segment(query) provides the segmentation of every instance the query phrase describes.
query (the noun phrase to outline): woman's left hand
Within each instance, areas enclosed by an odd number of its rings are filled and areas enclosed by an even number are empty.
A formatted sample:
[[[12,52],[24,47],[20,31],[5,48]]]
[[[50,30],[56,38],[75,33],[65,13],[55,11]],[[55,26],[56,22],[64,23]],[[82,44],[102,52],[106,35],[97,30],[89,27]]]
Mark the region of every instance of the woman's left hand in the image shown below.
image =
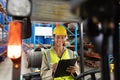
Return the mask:
[[[76,66],[71,66],[67,67],[66,71],[71,73],[74,74],[75,73],[77,69]]]

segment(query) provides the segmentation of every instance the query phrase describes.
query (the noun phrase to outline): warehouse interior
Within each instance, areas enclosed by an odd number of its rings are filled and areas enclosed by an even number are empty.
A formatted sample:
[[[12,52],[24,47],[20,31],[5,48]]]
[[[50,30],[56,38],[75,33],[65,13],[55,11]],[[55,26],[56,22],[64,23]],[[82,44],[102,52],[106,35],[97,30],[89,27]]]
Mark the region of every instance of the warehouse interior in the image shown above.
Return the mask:
[[[67,36],[64,45],[67,48],[73,51],[77,59],[80,69],[80,74],[74,77],[74,80],[119,80],[120,78],[120,67],[120,63],[119,65],[120,59],[120,35],[119,37],[120,31],[120,1],[118,0],[98,0],[98,3],[94,0],[38,0],[22,0],[18,2],[16,1],[18,0],[0,0],[0,79],[3,80],[42,80],[40,73],[41,69],[42,59],[42,55],[54,45],[54,42],[53,31],[55,27],[60,25],[64,27],[67,31]],[[10,49],[9,46],[15,41],[20,41],[20,44],[18,43],[15,45],[20,45],[21,49],[17,49],[17,46],[15,51],[12,47]],[[16,21],[20,23],[20,24],[16,26],[11,23],[15,21]],[[10,51],[12,52],[12,56],[10,55]],[[13,29],[11,28],[14,27]]]

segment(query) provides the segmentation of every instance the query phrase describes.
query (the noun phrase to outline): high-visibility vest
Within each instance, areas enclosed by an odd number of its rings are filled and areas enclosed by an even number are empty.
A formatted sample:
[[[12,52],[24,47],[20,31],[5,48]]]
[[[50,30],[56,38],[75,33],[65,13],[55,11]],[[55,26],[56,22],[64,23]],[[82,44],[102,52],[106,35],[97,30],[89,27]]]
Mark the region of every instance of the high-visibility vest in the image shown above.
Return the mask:
[[[72,50],[66,49],[64,51],[61,58],[59,58],[52,48],[51,49],[47,51],[47,55],[46,55],[48,63],[49,63],[49,67],[51,68],[51,65],[59,62],[59,60],[68,59],[70,59],[75,58],[74,53]],[[73,76],[69,75],[71,76],[67,76],[54,78],[54,80],[74,80]]]

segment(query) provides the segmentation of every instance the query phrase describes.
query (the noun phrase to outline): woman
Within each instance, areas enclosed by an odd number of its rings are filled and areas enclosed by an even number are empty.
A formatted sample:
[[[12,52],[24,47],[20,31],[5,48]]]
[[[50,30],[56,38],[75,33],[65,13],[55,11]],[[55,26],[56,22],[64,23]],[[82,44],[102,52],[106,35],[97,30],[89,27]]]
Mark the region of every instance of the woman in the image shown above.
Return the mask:
[[[43,56],[41,70],[41,74],[42,80],[74,80],[74,77],[79,74],[79,66],[78,68],[77,63],[73,66],[69,66],[66,70],[68,72],[72,74],[68,76],[59,77],[55,78],[53,76],[56,69],[56,67],[59,61],[65,59],[70,59],[75,58],[74,52],[70,50],[65,47],[64,48],[65,39],[66,41],[67,32],[64,26],[58,26],[56,27],[55,27],[53,32],[54,42],[54,46],[52,47],[47,51],[46,52]]]

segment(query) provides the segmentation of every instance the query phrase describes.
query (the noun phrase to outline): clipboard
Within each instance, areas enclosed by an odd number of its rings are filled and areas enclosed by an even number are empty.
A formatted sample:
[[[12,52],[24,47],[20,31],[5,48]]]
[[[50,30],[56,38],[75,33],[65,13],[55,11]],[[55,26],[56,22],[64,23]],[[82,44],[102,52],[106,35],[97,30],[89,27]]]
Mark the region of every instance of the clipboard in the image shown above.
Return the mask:
[[[77,60],[77,58],[74,58],[74,59],[60,60],[58,63],[54,76],[54,78],[59,77],[66,76],[68,76],[72,73],[66,72],[67,67],[72,66],[74,66]]]

